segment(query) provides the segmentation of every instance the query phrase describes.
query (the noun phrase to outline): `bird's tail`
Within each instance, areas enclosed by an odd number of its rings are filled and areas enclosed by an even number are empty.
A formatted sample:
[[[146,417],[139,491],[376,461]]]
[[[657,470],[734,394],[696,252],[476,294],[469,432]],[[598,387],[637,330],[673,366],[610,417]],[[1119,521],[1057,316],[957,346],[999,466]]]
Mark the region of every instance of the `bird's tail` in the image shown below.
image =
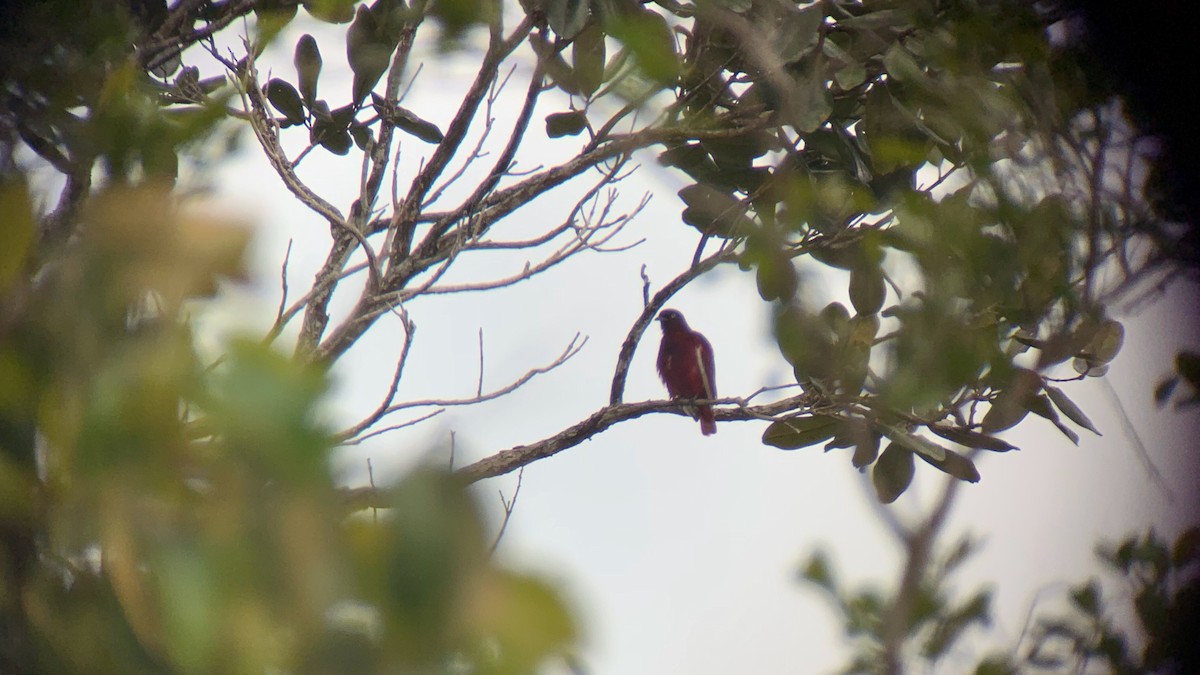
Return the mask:
[[[710,405],[703,405],[698,407],[698,417],[700,421],[702,434],[706,436],[715,434],[717,430],[713,411]]]

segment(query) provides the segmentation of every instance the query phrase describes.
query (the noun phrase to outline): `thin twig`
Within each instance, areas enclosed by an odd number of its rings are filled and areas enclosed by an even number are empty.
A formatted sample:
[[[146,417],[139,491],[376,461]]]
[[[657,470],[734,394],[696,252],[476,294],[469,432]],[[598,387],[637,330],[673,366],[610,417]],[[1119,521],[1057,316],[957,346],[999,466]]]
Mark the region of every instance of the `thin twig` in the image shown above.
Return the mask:
[[[489,549],[489,557],[493,556],[505,532],[516,504],[521,489],[524,469],[523,466],[518,472],[517,483],[511,500],[506,500],[501,490],[499,493],[501,502],[504,512],[504,516],[496,536]]]
[[[484,369],[484,340],[482,326],[478,330],[478,357],[479,367],[476,397],[482,396],[483,389]]]

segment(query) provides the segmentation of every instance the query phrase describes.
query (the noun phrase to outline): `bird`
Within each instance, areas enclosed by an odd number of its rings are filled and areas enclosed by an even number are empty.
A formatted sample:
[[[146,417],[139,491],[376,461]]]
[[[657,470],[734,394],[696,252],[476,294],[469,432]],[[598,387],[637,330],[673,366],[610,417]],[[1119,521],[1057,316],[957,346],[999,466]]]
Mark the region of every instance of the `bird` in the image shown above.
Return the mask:
[[[657,360],[657,370],[672,399],[716,399],[714,355],[709,341],[698,332],[691,330],[681,313],[673,309],[664,309],[657,318],[663,333]],[[700,404],[689,411],[693,418],[700,421],[702,434],[707,436],[717,432],[713,411],[710,404]]]

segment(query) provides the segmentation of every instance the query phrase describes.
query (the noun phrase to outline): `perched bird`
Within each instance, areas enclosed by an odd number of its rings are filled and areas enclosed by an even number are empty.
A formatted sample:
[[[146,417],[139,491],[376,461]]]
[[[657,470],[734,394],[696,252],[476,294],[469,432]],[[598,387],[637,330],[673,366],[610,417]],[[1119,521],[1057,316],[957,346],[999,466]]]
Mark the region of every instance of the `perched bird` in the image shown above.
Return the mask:
[[[663,332],[657,362],[657,370],[672,399],[716,399],[714,355],[711,345],[703,335],[690,329],[681,313],[673,309],[665,309],[657,317]],[[702,404],[695,407],[691,412],[693,418],[700,420],[702,433],[707,436],[717,433],[713,410],[709,404]]]

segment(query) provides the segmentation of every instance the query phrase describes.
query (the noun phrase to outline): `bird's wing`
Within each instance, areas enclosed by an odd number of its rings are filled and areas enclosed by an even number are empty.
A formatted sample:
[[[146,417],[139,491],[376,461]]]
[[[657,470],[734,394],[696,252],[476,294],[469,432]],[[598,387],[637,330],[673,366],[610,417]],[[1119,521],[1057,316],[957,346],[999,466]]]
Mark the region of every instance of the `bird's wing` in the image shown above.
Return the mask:
[[[711,345],[703,336],[696,333],[696,352],[697,362],[706,398],[712,399],[716,398],[714,354]]]

